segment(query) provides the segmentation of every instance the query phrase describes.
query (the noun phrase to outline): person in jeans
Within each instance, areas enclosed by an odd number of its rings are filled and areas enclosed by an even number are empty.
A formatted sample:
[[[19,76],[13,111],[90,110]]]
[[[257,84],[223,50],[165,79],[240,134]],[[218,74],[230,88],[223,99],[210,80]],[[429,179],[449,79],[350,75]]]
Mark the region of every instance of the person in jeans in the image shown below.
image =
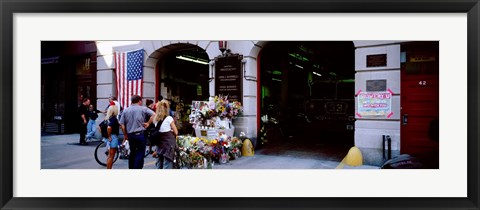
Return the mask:
[[[158,123],[161,123],[159,130],[160,134],[159,133],[160,143],[157,148],[157,153],[158,157],[156,163],[158,169],[173,169],[173,162],[175,154],[176,140],[176,136],[178,135],[178,131],[175,125],[174,119],[169,115],[169,103],[166,99],[161,101],[156,104],[156,113],[155,117],[153,121],[156,127]]]
[[[88,119],[87,130],[86,141],[92,141],[90,140],[94,137],[97,130],[96,120],[98,117],[98,113],[105,113],[105,112],[95,109],[93,105],[91,103],[89,106],[88,114]]]
[[[107,113],[105,119],[106,120],[108,120],[108,125],[107,129],[108,137],[106,140],[109,145],[109,152],[107,160],[107,169],[112,169],[113,164],[113,160],[118,148],[119,144],[119,137],[118,139],[119,132],[119,128],[120,126],[117,118],[118,112],[118,110],[116,106],[111,106],[107,109]]]
[[[144,164],[144,154],[146,150],[146,141],[144,133],[145,129],[152,123],[155,113],[147,107],[140,105],[142,104],[142,100],[141,96],[137,95],[133,95],[131,98],[131,105],[127,108],[123,110],[122,116],[120,119],[120,125],[124,134],[124,141],[128,140],[130,146],[129,165],[129,169],[142,169]],[[145,118],[146,114],[150,116],[149,120],[145,124]]]
[[[79,107],[78,111],[80,128],[79,130],[80,134],[79,144],[82,145],[87,145],[86,139],[87,127],[88,109],[89,104],[90,106],[90,100],[89,98],[85,98],[82,100],[82,104]]]

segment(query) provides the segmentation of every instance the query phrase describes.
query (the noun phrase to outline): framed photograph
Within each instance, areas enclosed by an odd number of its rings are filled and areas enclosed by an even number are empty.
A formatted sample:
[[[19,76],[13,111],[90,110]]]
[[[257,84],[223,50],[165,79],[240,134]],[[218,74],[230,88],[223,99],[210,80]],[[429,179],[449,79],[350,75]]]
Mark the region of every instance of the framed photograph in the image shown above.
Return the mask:
[[[106,209],[115,208],[138,209],[370,209],[374,208],[411,209],[479,209],[478,156],[479,42],[479,0],[392,1],[350,0],[336,2],[320,0],[305,1],[271,0],[249,2],[208,0],[175,2],[167,1],[97,1],[79,2],[57,1],[1,1],[1,90],[2,94],[0,160],[0,209]],[[141,45],[146,56],[142,64],[150,78],[142,83],[144,97],[155,101],[156,97],[162,95],[178,103],[184,100],[184,95],[174,94],[184,90],[193,96],[186,103],[195,108],[201,107],[206,96],[212,96],[217,89],[233,90],[243,106],[242,124],[235,125],[235,129],[245,129],[247,136],[255,132],[254,144],[263,144],[259,133],[261,123],[268,120],[259,109],[270,100],[272,90],[282,90],[273,103],[282,106],[282,115],[300,103],[307,110],[318,106],[323,110],[304,115],[306,121],[331,119],[333,115],[342,115],[348,123],[341,124],[344,132],[352,133],[355,145],[363,151],[363,163],[376,164],[382,157],[369,152],[373,145],[383,148],[383,158],[399,155],[400,147],[406,153],[408,140],[399,141],[400,127],[410,123],[429,131],[428,138],[437,140],[437,156],[426,169],[368,170],[342,170],[345,158],[335,169],[282,169],[182,170],[106,170],[102,167],[81,169],[81,161],[93,159],[93,155],[64,163],[60,156],[84,155],[58,150],[47,151],[58,155],[53,158],[45,158],[43,148],[56,140],[44,141],[40,138],[48,128],[60,133],[69,126],[49,123],[65,121],[67,115],[57,114],[67,106],[78,108],[84,98],[94,98],[98,110],[110,105],[115,81],[114,57],[117,52],[133,52]],[[168,78],[156,75],[159,57],[171,53],[166,45],[182,51],[183,55],[174,55],[171,60],[205,66],[203,82],[196,83],[177,76],[185,73],[178,69]],[[437,102],[438,109],[431,107],[440,119],[417,125],[413,114],[405,114],[407,107],[399,105],[401,101],[424,103],[427,98]],[[60,51],[72,58],[72,65],[56,67],[60,56],[43,51],[46,46],[56,48],[55,42],[82,43],[86,45],[65,45]],[[286,60],[277,53],[283,46],[299,43],[322,42],[322,51],[311,50],[310,45],[294,45],[295,52],[285,51]],[[296,95],[296,74],[307,77],[301,90],[311,98],[307,100]],[[215,57],[238,55],[233,66],[227,63],[216,69]],[[56,100],[57,92],[68,96],[69,100],[47,107],[46,100]],[[429,88],[434,83],[437,95],[423,95],[413,99],[419,91]],[[292,139],[298,126],[291,130],[288,126],[276,133]],[[90,56],[77,58],[74,52],[88,50],[90,42],[95,45]],[[324,70],[330,68],[344,68],[342,64],[353,70],[344,79],[339,71]],[[62,68],[68,69],[75,80],[60,80]],[[400,89],[400,79],[411,79],[412,89]],[[350,55],[334,50],[341,43],[347,43]],[[278,66],[260,64],[261,59],[278,61]],[[333,85],[336,94],[317,91]],[[319,139],[327,134],[322,132],[305,137]],[[294,60],[304,61],[313,60],[308,68]],[[373,134],[381,140],[374,144],[368,139]],[[169,85],[179,81],[186,84],[170,89]],[[432,64],[438,71],[433,73],[424,67]],[[286,85],[292,93],[287,97],[282,95]],[[430,75],[432,79],[419,79],[418,74]],[[198,49],[203,49],[202,59],[196,58]],[[212,81],[223,81],[225,85],[217,87]],[[341,93],[352,97],[347,100],[340,98]],[[412,98],[402,97],[410,90]],[[239,71],[234,75],[228,74],[229,70]],[[368,125],[381,126],[376,131]],[[86,151],[95,147],[81,147]],[[293,74],[285,66],[291,66]],[[217,75],[216,70],[226,72]]]

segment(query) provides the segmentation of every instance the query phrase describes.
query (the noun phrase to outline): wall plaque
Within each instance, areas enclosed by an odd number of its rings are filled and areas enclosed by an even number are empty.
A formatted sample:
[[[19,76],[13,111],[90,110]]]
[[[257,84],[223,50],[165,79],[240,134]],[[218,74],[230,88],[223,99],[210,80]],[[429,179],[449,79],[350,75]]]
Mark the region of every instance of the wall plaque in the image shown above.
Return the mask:
[[[367,55],[367,67],[383,67],[387,66],[387,54],[378,54],[374,55]]]
[[[238,101],[244,103],[241,101],[243,92],[242,85],[243,81],[242,72],[242,63],[243,55],[231,55],[229,56],[216,58],[215,63],[215,95],[228,95],[228,99],[231,101]]]
[[[367,91],[386,91],[386,80],[367,80],[366,83],[366,87]]]

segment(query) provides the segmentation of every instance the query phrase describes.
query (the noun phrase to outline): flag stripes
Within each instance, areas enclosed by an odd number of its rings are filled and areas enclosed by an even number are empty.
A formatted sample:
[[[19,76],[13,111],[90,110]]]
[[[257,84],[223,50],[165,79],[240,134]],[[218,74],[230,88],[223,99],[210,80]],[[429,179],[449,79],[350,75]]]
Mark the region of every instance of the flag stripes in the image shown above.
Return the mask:
[[[138,95],[142,96],[143,76],[143,60],[144,56],[143,48],[139,50],[132,51],[126,52],[115,52],[115,56],[116,82],[117,91],[118,97],[117,97],[119,102],[122,107],[126,108],[131,104],[131,95]]]

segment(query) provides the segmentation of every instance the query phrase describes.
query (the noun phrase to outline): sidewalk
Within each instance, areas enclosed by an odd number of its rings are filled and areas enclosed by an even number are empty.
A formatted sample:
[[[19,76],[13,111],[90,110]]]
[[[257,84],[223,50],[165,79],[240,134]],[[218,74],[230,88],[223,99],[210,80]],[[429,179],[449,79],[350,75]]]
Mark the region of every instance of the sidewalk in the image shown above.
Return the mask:
[[[339,148],[334,148],[323,145],[317,145],[295,146],[291,144],[283,144],[281,145],[274,145],[255,151],[255,155],[250,157],[244,156],[238,159],[229,162],[225,164],[215,164],[213,168],[216,169],[335,169],[340,163],[343,158],[347,153],[349,149]],[[56,144],[64,144],[73,145],[78,144],[79,134],[66,134],[62,135],[42,135],[41,140],[41,146],[45,147]],[[342,169],[379,169],[379,167],[375,166],[362,165],[357,167],[345,165]]]
[[[216,169],[334,169],[338,166],[345,155],[347,154],[348,150],[341,152],[342,148],[329,148],[328,146],[322,145],[293,146],[290,144],[284,144],[282,145],[275,145],[255,151],[254,156],[248,157],[242,157],[236,160],[234,160],[226,164],[218,165],[218,164],[213,167]],[[366,165],[358,166],[352,166],[344,165],[342,169],[379,169],[379,167]]]

